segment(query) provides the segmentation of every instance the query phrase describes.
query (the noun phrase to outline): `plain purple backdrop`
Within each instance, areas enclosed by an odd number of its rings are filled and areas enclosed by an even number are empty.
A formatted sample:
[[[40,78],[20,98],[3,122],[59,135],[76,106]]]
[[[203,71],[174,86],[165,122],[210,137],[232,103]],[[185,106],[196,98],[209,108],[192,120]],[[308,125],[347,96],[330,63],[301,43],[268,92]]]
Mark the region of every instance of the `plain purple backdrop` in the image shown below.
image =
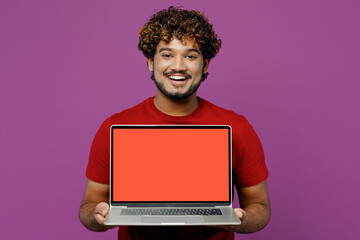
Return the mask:
[[[23,1],[1,0],[0,5],[0,89],[1,109],[0,128],[1,132],[0,203],[0,239],[116,239],[117,229],[103,233],[94,233],[87,230],[80,223],[77,216],[86,181],[85,172],[91,142],[102,121],[109,116],[138,103],[156,92],[143,56],[137,49],[138,31],[155,11],[173,5],[205,11],[223,42],[222,50],[210,64],[209,77],[200,88],[199,95],[219,106],[233,110],[247,117],[254,127],[262,141],[270,174],[268,181],[273,213],[269,225],[262,231],[249,235],[236,235],[238,239],[329,239],[359,239],[359,189],[360,83],[360,18],[358,1],[305,0],[301,1],[276,0],[270,1],[207,1],[160,1],[105,1],[85,0],[49,1],[45,0]]]

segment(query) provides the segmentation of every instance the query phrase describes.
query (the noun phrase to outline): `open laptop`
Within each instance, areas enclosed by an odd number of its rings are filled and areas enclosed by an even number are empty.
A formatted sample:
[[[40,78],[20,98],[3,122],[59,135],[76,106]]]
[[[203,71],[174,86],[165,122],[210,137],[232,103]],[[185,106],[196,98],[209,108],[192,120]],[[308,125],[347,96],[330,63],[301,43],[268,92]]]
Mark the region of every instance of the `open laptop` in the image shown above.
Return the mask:
[[[111,129],[110,158],[111,163],[110,172],[110,210],[105,220],[104,225],[239,225],[240,221],[232,207],[232,162],[231,127],[222,125],[113,125]]]

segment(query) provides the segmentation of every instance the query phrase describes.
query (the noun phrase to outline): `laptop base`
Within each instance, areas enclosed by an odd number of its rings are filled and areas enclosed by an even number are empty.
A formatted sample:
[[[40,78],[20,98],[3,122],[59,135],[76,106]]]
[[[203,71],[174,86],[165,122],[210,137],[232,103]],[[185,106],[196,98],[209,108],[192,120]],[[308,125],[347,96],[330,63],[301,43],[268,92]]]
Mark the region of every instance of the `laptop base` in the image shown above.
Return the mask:
[[[104,225],[117,226],[182,226],[186,225],[186,226],[227,225],[237,225],[242,224],[240,220],[237,216],[232,207],[219,207],[219,208],[223,214],[221,215],[195,215],[197,216],[189,215],[182,215],[172,216],[168,215],[154,216],[146,215],[148,216],[134,215],[120,215],[123,208],[117,207],[112,207],[109,212],[105,220]]]

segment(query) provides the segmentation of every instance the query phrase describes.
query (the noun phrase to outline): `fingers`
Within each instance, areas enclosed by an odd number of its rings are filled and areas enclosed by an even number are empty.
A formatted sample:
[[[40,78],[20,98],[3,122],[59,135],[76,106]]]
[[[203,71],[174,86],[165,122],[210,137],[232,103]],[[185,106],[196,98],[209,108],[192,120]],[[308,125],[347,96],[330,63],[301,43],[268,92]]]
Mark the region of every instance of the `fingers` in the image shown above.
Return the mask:
[[[99,224],[103,225],[105,218],[108,213],[109,209],[109,205],[107,203],[103,202],[102,202],[98,204],[97,204],[95,208],[94,215],[95,219]]]

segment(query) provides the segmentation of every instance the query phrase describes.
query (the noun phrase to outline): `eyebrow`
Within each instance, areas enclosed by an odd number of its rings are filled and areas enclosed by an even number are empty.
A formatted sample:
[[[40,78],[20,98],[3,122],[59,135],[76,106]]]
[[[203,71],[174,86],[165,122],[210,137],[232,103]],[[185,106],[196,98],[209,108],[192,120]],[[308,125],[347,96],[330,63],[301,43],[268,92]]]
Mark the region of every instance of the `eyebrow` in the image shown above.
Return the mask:
[[[201,52],[197,49],[190,49],[186,51],[189,52],[195,52],[199,54],[201,54]],[[174,49],[170,48],[161,48],[159,51],[159,53],[163,51],[171,51]]]

